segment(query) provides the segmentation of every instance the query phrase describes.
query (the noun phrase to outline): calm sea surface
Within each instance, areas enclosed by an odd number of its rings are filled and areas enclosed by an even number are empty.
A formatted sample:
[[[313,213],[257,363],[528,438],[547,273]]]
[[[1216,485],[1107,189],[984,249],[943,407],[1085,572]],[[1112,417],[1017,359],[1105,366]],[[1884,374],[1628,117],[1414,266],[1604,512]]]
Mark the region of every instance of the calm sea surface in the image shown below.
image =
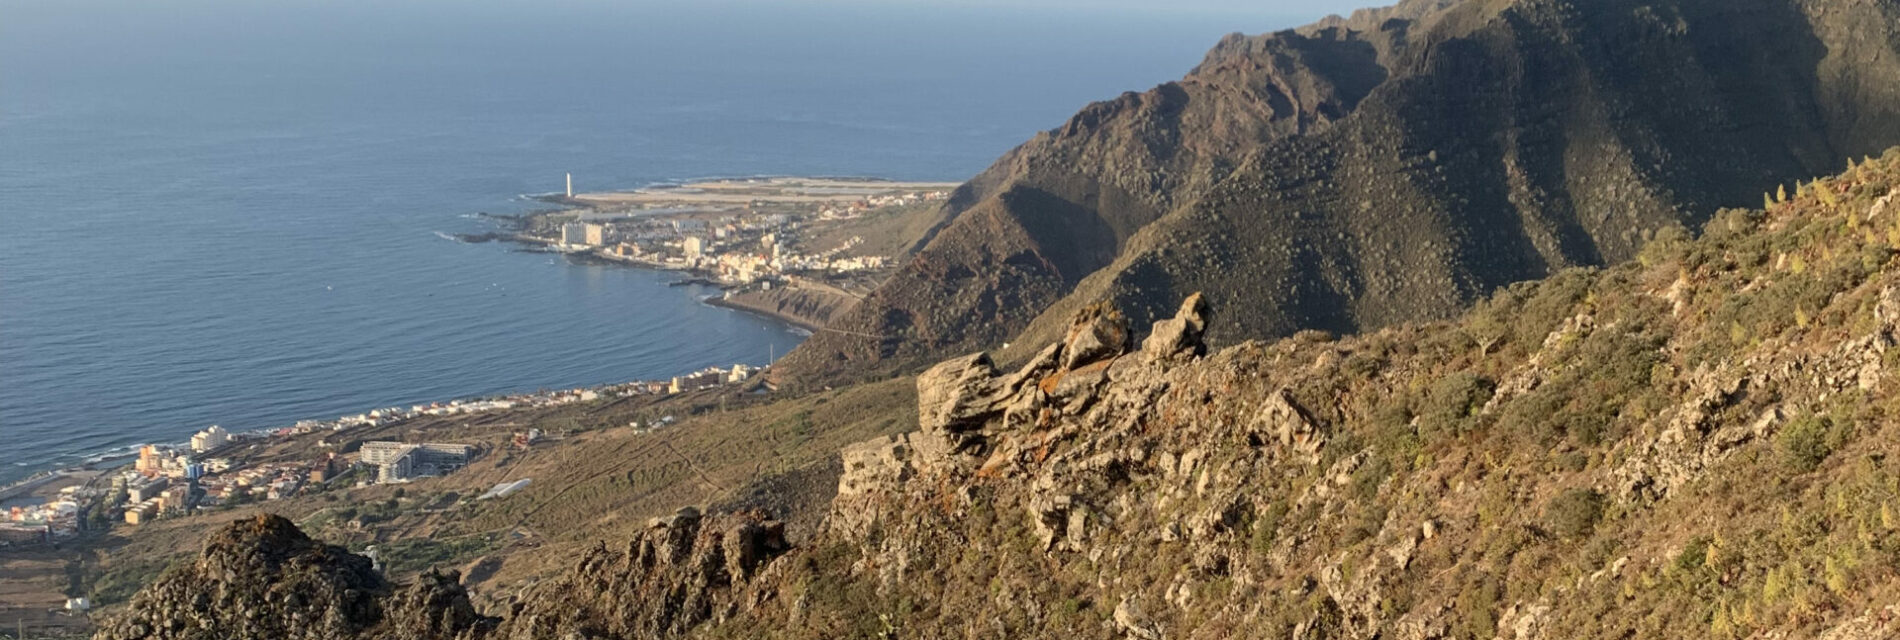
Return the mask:
[[[904,179],[963,180],[1039,129],[1054,127],[1084,103],[1180,76],[1224,31],[1262,31],[1292,23],[1255,17],[884,7],[877,4],[630,6],[590,3],[0,2],[0,251],[0,481],[143,441],[176,442],[210,423],[246,430],[420,401],[668,376],[710,365],[765,362],[801,340],[780,324],[700,304],[708,289],[667,287],[671,275],[623,267],[583,265],[498,244],[458,244],[437,233],[485,230],[476,212],[518,212],[531,207],[520,195],[553,191],[571,170],[580,189],[612,189],[701,176],[776,174],[870,175]]]

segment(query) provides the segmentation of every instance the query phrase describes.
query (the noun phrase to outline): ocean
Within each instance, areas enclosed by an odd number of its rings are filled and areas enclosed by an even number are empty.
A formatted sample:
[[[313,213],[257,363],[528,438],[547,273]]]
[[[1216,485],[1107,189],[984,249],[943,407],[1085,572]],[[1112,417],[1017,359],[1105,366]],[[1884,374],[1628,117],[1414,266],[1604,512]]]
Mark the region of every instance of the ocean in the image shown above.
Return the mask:
[[[503,244],[459,244],[446,235],[492,228],[478,213],[518,213],[536,207],[525,195],[555,191],[570,171],[579,190],[610,190],[706,176],[849,175],[926,180],[963,180],[1038,130],[1055,127],[1085,103],[1181,76],[1225,31],[1265,31],[1295,22],[1255,16],[864,3],[342,2],[5,2],[0,23],[0,482],[146,442],[178,442],[211,423],[242,431],[416,402],[664,377],[711,365],[762,364],[797,345],[801,335],[776,322],[699,303],[711,289],[666,286],[676,275],[627,267],[577,263]]]

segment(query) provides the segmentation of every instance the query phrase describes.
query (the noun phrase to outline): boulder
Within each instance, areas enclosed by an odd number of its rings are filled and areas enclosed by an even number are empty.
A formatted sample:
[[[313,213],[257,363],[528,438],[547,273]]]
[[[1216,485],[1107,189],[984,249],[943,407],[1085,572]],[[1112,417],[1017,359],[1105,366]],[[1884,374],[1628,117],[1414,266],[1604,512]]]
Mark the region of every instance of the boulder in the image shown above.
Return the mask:
[[[1127,351],[1131,337],[1126,324],[1118,312],[1104,311],[1097,307],[1092,307],[1078,316],[1064,338],[1061,356],[1061,364],[1063,369],[1072,369],[1118,356]]]
[[[1196,293],[1186,298],[1173,318],[1156,322],[1150,334],[1143,342],[1142,353],[1157,359],[1200,356],[1206,353],[1204,341],[1206,306],[1202,294]]]
[[[1287,453],[1311,464],[1316,464],[1319,459],[1318,453],[1325,443],[1324,434],[1316,423],[1309,418],[1305,412],[1293,402],[1289,393],[1283,389],[1269,395],[1261,410],[1256,415],[1253,430],[1257,437],[1277,443]]]
[[[920,430],[925,433],[948,437],[957,441],[956,435],[980,429],[1001,410],[1000,387],[996,379],[997,371],[988,353],[976,353],[940,363],[919,375],[917,379]]]

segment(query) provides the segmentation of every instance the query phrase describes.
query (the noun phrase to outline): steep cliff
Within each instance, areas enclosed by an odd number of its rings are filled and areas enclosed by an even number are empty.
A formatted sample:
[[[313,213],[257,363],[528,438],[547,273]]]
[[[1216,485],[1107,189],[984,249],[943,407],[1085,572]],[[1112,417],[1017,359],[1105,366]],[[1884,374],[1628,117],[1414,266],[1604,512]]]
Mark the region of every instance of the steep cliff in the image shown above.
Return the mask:
[[[1355,332],[1423,318],[1447,318],[1501,286],[1578,266],[1625,261],[1659,228],[1699,225],[1719,207],[1751,205],[1765,186],[1839,169],[1842,160],[1900,142],[1900,6],[1874,0],[1613,0],[1579,3],[1551,0],[1414,0],[1293,31],[1225,39],[1184,79],[1087,107],[1066,123],[1022,145],[956,192],[938,225],[899,274],[784,360],[778,370],[789,381],[832,382],[913,369],[961,350],[1051,341],[1080,307],[1104,299],[1139,324],[1163,317],[1184,294],[1199,291],[1230,316],[1211,336],[1218,345],[1287,335],[1304,328]],[[1001,359],[1019,362],[1028,352],[1006,350]]]

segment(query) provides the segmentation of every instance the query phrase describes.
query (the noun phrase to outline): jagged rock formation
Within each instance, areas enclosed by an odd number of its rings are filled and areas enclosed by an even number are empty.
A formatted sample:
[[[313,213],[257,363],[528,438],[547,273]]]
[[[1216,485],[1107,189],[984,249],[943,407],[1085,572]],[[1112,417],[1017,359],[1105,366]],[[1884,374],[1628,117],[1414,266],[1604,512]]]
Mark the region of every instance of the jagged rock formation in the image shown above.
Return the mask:
[[[479,614],[472,605],[456,571],[430,570],[419,575],[414,582],[398,588],[383,604],[386,613],[381,628],[381,636],[393,639],[463,638],[483,638],[495,625],[497,620]]]
[[[620,549],[611,549],[604,543],[587,553],[573,570],[558,579],[529,589],[513,608],[496,637],[524,640],[543,638],[586,640],[598,638],[647,638],[677,636],[703,622],[722,620],[753,604],[744,588],[767,562],[788,550],[783,525],[754,512],[706,517],[690,506],[671,516],[653,519],[646,529]]]
[[[104,640],[144,638],[297,639],[364,638],[446,639],[478,636],[494,622],[476,614],[454,574],[427,573],[414,584],[399,588],[385,581],[368,558],[310,539],[287,520],[274,514],[234,522],[208,538],[196,562],[171,569],[135,597],[127,612],[101,627],[95,637]]]
[[[886,284],[776,366],[790,381],[835,381],[916,368],[955,353],[1001,345],[1053,342],[1079,307],[1104,300],[1143,328],[1197,290],[1226,315],[1210,336],[1216,344],[1286,336],[1304,328],[1347,332],[1451,315],[1499,287],[1576,266],[1626,261],[1657,230],[1680,224],[1695,229],[1719,207],[1754,205],[1764,187],[1838,169],[1843,159],[1900,143],[1900,7],[1883,0],[1603,0],[1411,0],[1396,7],[1273,34],[1228,37],[1182,80],[1092,105],[1008,154],[957,191],[908,264]],[[1004,352],[1011,363],[1029,354]]]

